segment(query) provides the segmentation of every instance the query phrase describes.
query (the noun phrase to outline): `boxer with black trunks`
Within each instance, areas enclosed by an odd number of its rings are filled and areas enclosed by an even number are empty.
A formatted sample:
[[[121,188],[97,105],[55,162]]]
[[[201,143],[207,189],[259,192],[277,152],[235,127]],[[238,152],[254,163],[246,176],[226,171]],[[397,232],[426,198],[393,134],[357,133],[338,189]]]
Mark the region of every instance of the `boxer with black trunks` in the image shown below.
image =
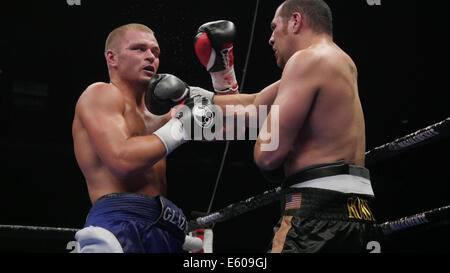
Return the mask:
[[[287,0],[278,7],[271,23],[272,34],[268,42],[273,49],[277,65],[283,70],[280,80],[270,85],[258,93],[213,97],[213,102],[220,107],[225,115],[233,116],[245,115],[247,125],[251,117],[265,118],[254,148],[254,161],[270,181],[282,183],[283,192],[281,218],[275,229],[275,234],[270,252],[364,252],[369,241],[378,239],[372,207],[374,196],[370,180],[369,172],[365,167],[365,128],[363,112],[358,93],[357,70],[354,61],[333,41],[332,26],[332,12],[323,0]],[[269,113],[266,118],[258,115],[258,111],[246,112],[247,106],[267,106]],[[278,148],[269,150],[263,145],[273,141],[272,136],[278,136]],[[226,111],[226,105],[242,105],[244,110],[230,113]],[[278,134],[269,134],[270,130],[277,130]],[[196,53],[201,60],[203,55]],[[279,111],[273,111],[275,105]]]
[[[162,75],[158,74],[160,48],[152,30],[142,24],[129,24],[117,28],[110,33],[106,41],[105,52],[111,83],[94,83],[84,91],[77,102],[72,128],[75,156],[86,181],[90,199],[93,205],[85,222],[85,227],[76,234],[79,252],[152,252],[176,253],[190,250],[197,251],[202,248],[201,243],[187,236],[187,222],[182,210],[163,196],[166,194],[166,156],[177,147],[190,139],[190,133],[183,128],[182,121],[193,118],[190,111],[181,111],[186,108],[191,108],[198,103],[205,103],[208,99],[200,97],[201,90],[188,87],[170,75]],[[184,107],[175,113],[170,111],[171,107],[183,101]],[[179,137],[173,136],[172,132],[176,132]]]

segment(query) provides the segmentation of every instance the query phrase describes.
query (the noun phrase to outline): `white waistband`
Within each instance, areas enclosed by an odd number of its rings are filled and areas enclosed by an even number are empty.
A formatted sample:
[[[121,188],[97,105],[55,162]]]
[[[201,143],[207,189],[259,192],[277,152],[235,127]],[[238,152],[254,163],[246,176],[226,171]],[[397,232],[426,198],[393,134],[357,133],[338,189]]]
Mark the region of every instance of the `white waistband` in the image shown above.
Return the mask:
[[[344,174],[342,175],[338,175],[319,178],[306,181],[290,186],[290,188],[315,188],[331,190],[340,192],[345,193],[352,193],[369,195],[374,196],[370,180],[362,177],[353,175]]]

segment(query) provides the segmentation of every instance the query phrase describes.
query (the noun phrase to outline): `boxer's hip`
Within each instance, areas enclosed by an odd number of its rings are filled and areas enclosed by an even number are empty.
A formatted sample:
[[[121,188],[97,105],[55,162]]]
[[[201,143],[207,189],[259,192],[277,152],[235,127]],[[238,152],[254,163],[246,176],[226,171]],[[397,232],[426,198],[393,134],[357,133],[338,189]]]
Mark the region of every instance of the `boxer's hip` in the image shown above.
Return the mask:
[[[330,190],[345,193],[350,193],[374,196],[374,194],[371,186],[370,173],[367,168],[360,166],[348,164],[342,161],[312,165],[301,169],[287,177],[283,183],[283,188],[316,188]]]
[[[330,163],[314,165],[300,170],[287,178],[283,184],[283,189],[285,194],[281,197],[282,203],[283,215],[293,215],[305,217],[312,217],[324,219],[357,220],[375,221],[371,208],[373,206],[374,194],[371,185],[369,170],[361,166],[349,165],[342,161]]]
[[[182,210],[169,200],[161,196],[154,197],[142,194],[132,193],[115,193],[106,195],[100,198],[89,211],[85,226],[112,220],[123,220],[145,222],[151,224],[157,225],[175,232],[179,231],[185,234],[187,233],[187,222],[184,214]]]
[[[104,229],[113,234],[118,241],[125,252],[171,252],[175,249],[179,250],[187,233],[187,222],[182,210],[169,200],[161,196],[154,197],[146,195],[133,193],[115,193],[106,195],[97,200],[97,201],[90,210],[85,223],[85,231],[90,231],[92,227]],[[91,234],[87,234],[84,238],[89,238]],[[170,247],[169,240],[175,247]]]
[[[315,165],[305,168],[290,176],[284,181],[281,199],[281,218],[275,229],[276,233],[273,242],[272,252],[302,252],[335,251],[361,251],[365,249],[365,245],[368,240],[377,236],[375,227],[375,218],[372,210],[374,196],[370,181],[369,171],[365,168],[346,164],[342,161]]]

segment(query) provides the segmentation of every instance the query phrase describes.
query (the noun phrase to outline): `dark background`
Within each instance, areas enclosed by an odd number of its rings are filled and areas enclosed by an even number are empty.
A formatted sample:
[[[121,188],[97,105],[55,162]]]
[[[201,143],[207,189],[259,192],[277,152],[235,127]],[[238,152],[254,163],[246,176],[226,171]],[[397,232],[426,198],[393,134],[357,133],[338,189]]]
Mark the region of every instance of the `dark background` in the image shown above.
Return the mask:
[[[236,75],[241,82],[255,8],[257,1],[165,1],[161,0],[101,1],[81,0],[81,5],[70,5],[62,1],[3,1],[1,9],[0,67],[1,123],[0,136],[1,172],[0,224],[67,227],[81,228],[90,207],[86,186],[73,154],[71,127],[76,101],[86,87],[95,82],[109,80],[103,54],[104,42],[109,32],[116,27],[131,22],[143,23],[154,30],[162,51],[159,72],[175,74],[191,85],[211,88],[210,78],[196,58],[193,49],[193,38],[199,25],[209,21],[225,19],[235,22],[238,32],[234,45]],[[443,6],[425,1],[382,1],[380,6],[369,6],[366,0],[328,1],[333,13],[335,42],[353,58],[359,70],[359,89],[366,120],[367,146],[368,150],[449,117],[448,99],[449,85],[449,26]],[[450,190],[448,174],[449,160],[449,140],[445,139],[412,150],[370,167],[374,190],[377,197],[375,212],[379,223],[450,204]],[[224,142],[209,143],[186,143],[168,156],[168,197],[176,203],[190,216],[190,212],[207,210],[225,146]],[[279,204],[273,204],[216,225],[214,231],[215,252],[264,252],[272,236],[272,228],[279,216]],[[262,178],[252,159],[254,141],[240,141],[231,143],[212,210],[216,210],[274,187]],[[261,0],[259,6],[255,33],[243,93],[254,93],[280,78],[281,72],[276,66],[268,40],[271,33],[270,24],[279,1]],[[416,252],[450,251],[450,238],[444,227],[431,230],[407,232],[386,242],[383,251]],[[13,245],[14,235],[3,235],[0,242],[0,250],[28,251],[53,251],[49,243],[39,243],[39,248]]]

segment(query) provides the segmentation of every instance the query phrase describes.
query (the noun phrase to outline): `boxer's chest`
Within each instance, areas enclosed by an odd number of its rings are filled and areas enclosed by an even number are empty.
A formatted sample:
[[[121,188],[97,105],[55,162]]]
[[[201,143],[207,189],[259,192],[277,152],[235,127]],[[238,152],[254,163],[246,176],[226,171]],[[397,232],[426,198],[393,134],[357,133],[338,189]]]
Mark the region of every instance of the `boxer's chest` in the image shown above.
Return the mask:
[[[127,107],[124,114],[125,122],[131,136],[137,136],[150,135],[164,124],[165,120],[164,116],[157,116],[152,114],[147,111],[142,112],[135,108]]]

